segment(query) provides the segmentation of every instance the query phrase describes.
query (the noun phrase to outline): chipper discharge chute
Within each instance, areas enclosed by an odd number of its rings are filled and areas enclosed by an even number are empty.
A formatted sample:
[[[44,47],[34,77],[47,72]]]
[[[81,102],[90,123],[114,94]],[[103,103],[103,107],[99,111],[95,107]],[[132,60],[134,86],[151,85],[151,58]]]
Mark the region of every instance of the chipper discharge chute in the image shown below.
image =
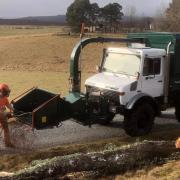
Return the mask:
[[[68,103],[66,103],[61,97],[60,99],[60,95],[56,94],[40,89],[36,88],[32,88],[12,101],[15,111],[14,113],[16,118],[21,122],[25,124],[29,125],[34,129],[41,129],[48,128],[56,126],[58,126],[63,119],[68,116]]]

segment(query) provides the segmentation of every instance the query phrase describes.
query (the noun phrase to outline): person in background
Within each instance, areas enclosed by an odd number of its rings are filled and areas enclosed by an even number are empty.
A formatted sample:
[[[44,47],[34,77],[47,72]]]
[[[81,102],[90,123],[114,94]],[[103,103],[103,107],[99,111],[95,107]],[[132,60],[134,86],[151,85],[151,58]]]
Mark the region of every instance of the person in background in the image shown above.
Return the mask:
[[[176,142],[176,148],[179,149],[180,149],[180,138],[178,138]]]
[[[0,84],[0,123],[2,130],[3,128],[4,136],[4,142],[6,147],[13,147],[15,146],[11,143],[9,130],[8,123],[8,119],[13,113],[13,108],[11,104],[9,102],[8,98],[10,94],[10,90],[8,86],[9,85],[4,84]],[[6,109],[9,109],[9,112],[6,111]]]

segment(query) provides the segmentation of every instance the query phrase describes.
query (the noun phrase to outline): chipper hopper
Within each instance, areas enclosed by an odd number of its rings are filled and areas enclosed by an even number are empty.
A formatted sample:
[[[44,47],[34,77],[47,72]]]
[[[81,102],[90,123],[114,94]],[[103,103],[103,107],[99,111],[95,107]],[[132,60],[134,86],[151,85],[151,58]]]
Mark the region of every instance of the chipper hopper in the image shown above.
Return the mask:
[[[65,102],[60,96],[61,95],[56,94],[40,89],[36,88],[32,88],[12,101],[15,110],[14,112],[16,119],[25,124],[29,125],[34,129],[45,129],[43,128],[58,126],[63,119],[68,116],[68,103]]]
[[[34,129],[39,129],[37,130],[43,129],[57,127],[61,124],[61,122],[72,117],[76,115],[76,112],[80,112],[83,108],[84,104],[84,97],[83,95],[79,96],[79,94],[69,94],[67,97],[61,98],[59,94],[55,94],[42,89],[40,89],[36,87],[34,87],[16,98],[12,101],[13,106],[15,110],[14,114],[17,120],[32,127]]]

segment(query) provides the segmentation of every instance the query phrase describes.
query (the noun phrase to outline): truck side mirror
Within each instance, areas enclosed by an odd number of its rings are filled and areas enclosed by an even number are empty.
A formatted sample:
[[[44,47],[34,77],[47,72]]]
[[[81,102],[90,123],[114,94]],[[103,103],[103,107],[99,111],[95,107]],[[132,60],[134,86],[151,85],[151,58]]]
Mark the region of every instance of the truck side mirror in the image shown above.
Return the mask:
[[[138,72],[136,72],[136,79],[138,80],[140,76],[140,73]]]

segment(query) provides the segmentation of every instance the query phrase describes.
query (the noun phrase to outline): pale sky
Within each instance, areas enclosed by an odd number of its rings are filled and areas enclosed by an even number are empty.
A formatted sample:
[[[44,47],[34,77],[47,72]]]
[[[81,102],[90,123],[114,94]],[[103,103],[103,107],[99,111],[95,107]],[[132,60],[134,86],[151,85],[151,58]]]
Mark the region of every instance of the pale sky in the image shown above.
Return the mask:
[[[72,0],[0,0],[0,17],[10,17],[8,18],[14,17],[35,16],[45,16],[54,15],[65,14],[66,12],[67,7],[74,1]],[[173,0],[89,0],[92,2],[96,2],[101,6],[102,6],[111,2],[116,2],[120,3],[123,7],[123,11],[126,13],[128,8],[134,6],[136,7],[136,13],[140,15],[153,15],[164,8],[168,7],[168,4]]]

